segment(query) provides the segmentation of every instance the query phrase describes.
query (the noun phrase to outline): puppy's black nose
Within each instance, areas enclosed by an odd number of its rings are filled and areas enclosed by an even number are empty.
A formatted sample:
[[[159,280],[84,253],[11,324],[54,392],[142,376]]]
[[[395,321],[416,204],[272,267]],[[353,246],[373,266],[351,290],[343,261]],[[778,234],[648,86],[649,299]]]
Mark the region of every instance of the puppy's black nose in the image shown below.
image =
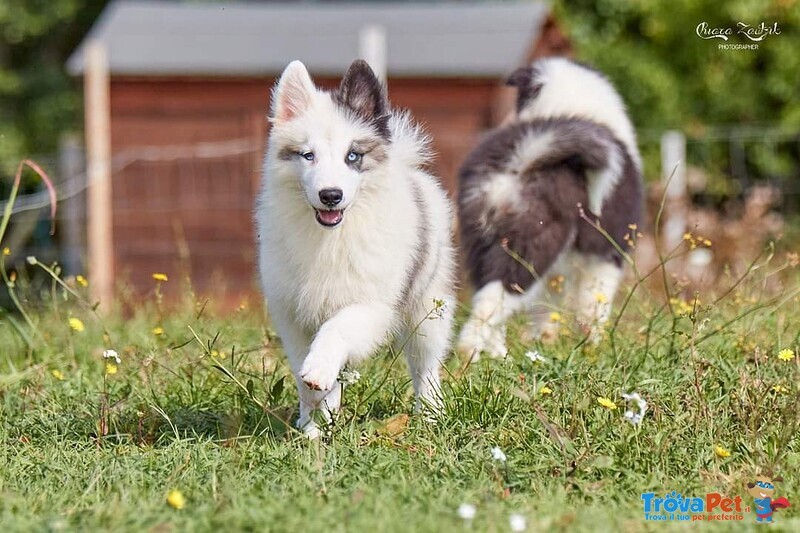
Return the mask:
[[[322,203],[329,207],[333,207],[337,205],[342,201],[343,197],[343,191],[340,189],[336,189],[330,188],[328,189],[324,189],[319,192],[319,197]]]

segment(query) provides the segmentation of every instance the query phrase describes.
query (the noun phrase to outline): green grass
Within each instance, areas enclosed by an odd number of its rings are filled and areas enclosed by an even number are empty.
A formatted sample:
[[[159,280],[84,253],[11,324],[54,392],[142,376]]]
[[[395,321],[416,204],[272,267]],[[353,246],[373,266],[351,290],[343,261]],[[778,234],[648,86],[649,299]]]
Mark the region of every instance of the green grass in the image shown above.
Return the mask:
[[[776,495],[788,497],[794,506],[777,514],[773,530],[798,530],[800,499],[798,440],[799,360],[781,361],[776,354],[785,347],[797,351],[800,333],[797,285],[770,281],[789,270],[773,264],[754,272],[727,294],[736,279],[722,279],[719,290],[668,307],[659,292],[638,288],[614,330],[595,348],[568,327],[556,343],[523,342],[524,321],[511,325],[509,358],[465,365],[453,357],[446,368],[444,413],[434,425],[412,414],[413,397],[402,359],[383,351],[359,369],[363,377],[345,391],[343,410],[324,440],[311,442],[288,427],[296,415],[296,393],[277,339],[256,308],[214,314],[188,295],[185,303],[167,311],[157,291],[137,301],[134,314],[100,317],[84,304],[87,290],[70,281],[71,295],[55,284],[35,290],[18,281],[15,287],[34,327],[12,314],[0,314],[0,522],[10,531],[72,530],[177,531],[199,530],[336,531],[508,531],[510,513],[525,515],[529,531],[629,531],[697,528],[756,529],[753,512],[744,513],[744,521],[724,524],[645,523],[640,494],[676,491],[691,497],[717,491],[753,505],[743,486],[759,471],[771,469],[785,478]],[[649,410],[639,427],[624,422],[622,393],[637,391],[649,401]],[[122,361],[115,374],[107,374],[102,350],[118,350]],[[171,509],[164,498],[175,488],[187,498],[183,510]],[[478,514],[469,524],[455,512],[461,503],[475,504]],[[497,445],[508,456],[505,464],[492,458],[491,449]],[[620,407],[612,411],[597,403],[598,396],[610,398]],[[524,355],[537,349],[548,361],[535,364]],[[82,332],[70,328],[71,316],[86,325]],[[716,445],[731,451],[729,458],[716,455]],[[545,384],[553,393],[539,394]]]

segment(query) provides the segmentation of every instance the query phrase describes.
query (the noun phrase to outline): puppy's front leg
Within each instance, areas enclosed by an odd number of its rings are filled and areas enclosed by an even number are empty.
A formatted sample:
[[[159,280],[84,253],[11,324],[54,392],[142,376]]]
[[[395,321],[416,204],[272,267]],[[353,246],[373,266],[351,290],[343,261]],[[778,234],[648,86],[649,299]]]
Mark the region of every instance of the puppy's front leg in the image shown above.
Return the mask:
[[[356,304],[343,308],[321,326],[312,343],[300,371],[300,377],[310,389],[325,391],[332,389],[343,366],[349,361],[356,361],[366,358],[386,340],[394,319],[393,309],[384,305]]]

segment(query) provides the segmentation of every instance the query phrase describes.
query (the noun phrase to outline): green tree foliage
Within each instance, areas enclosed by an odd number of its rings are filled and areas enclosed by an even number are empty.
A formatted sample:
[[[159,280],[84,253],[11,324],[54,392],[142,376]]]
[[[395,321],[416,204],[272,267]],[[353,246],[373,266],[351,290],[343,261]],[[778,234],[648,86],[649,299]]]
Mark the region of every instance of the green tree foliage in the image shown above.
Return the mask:
[[[106,2],[87,0],[0,0],[0,173],[8,174],[23,156],[54,152],[62,132],[77,128],[80,123],[80,104],[79,87],[65,72],[63,63],[94,21]]]
[[[660,0],[559,0],[555,6],[558,20],[565,26],[579,57],[603,70],[617,83],[639,127],[657,129],[682,128],[700,135],[705,126],[738,123],[767,123],[794,128],[800,128],[800,6],[799,0]],[[712,27],[734,27],[740,22],[753,25],[778,23],[781,34],[768,36],[760,42],[758,50],[720,50],[721,39],[701,39],[695,32],[697,25],[705,21]],[[733,35],[726,43],[749,43],[743,35]]]

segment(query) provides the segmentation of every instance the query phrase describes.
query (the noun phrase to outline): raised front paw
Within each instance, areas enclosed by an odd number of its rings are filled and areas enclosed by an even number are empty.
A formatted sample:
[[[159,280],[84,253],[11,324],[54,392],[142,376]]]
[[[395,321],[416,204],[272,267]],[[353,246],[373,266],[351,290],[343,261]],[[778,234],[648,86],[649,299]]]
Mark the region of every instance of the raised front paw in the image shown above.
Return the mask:
[[[330,391],[335,386],[340,369],[338,362],[332,360],[333,358],[318,357],[312,352],[306,358],[301,368],[299,375],[302,380],[311,390],[324,391]]]

